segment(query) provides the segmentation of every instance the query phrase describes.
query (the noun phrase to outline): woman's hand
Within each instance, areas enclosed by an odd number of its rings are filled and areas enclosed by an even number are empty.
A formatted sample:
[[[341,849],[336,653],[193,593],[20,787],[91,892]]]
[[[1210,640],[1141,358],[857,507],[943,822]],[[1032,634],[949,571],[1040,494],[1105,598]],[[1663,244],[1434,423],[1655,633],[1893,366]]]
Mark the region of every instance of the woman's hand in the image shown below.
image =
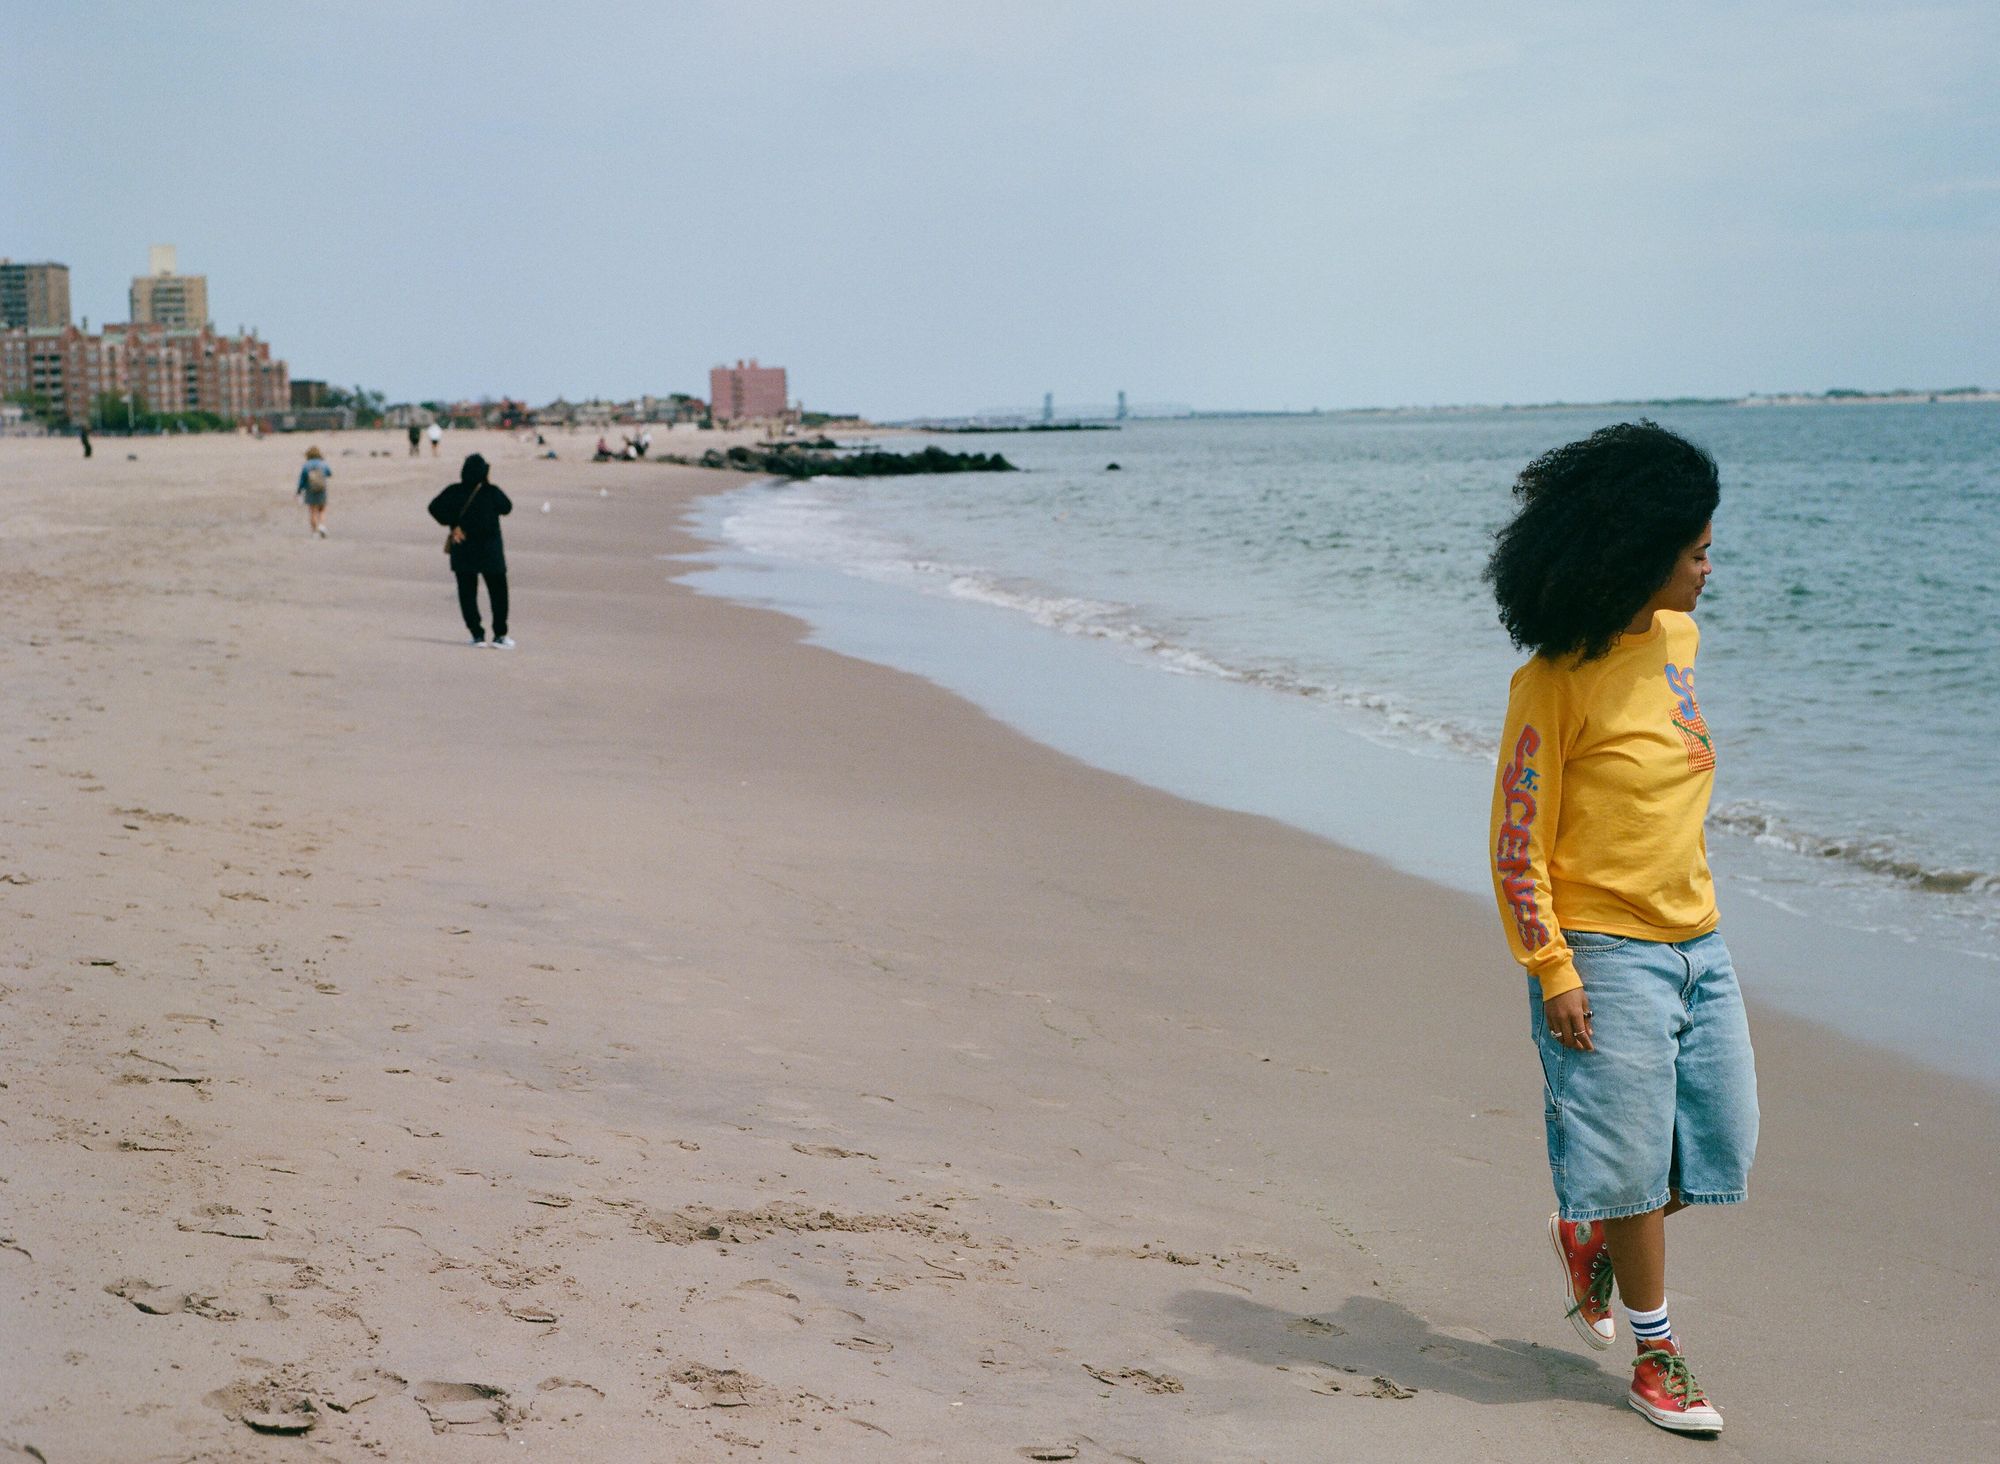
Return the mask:
[[[1579,1051],[1593,1051],[1590,1008],[1584,987],[1576,987],[1545,1000],[1544,1005],[1545,1020],[1551,1032],[1563,1046]]]
[[[466,535],[462,527],[453,526],[448,535],[449,541],[453,544],[463,544],[466,540]]]

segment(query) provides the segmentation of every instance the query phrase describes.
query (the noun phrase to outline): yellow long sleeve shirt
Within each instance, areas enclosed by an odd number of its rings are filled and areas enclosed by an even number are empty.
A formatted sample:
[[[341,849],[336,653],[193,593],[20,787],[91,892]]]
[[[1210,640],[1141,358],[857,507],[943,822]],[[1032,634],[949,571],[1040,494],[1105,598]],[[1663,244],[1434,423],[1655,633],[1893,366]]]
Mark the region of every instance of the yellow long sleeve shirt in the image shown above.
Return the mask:
[[[1660,610],[1648,633],[1621,636],[1607,656],[1588,663],[1535,657],[1514,673],[1500,752],[1490,826],[1495,890],[1514,957],[1537,979],[1544,1000],[1581,985],[1563,928],[1667,942],[1691,939],[1716,929],[1718,918],[1702,828],[1712,793],[1715,748],[1693,693],[1699,630],[1687,614]]]

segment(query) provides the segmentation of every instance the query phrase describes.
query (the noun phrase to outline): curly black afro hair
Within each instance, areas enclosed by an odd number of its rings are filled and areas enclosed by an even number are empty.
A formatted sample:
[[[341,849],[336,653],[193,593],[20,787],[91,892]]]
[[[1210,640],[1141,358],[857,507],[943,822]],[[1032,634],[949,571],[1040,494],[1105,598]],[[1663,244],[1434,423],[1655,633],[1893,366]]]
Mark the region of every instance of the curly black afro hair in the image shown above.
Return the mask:
[[[1513,487],[1522,507],[1500,531],[1484,575],[1494,588],[1501,622],[1516,645],[1553,659],[1575,654],[1585,662],[1602,656],[1669,578],[1679,557],[1709,523],[1720,499],[1717,465],[1706,451],[1649,420],[1607,427],[1539,456],[1524,469]]]

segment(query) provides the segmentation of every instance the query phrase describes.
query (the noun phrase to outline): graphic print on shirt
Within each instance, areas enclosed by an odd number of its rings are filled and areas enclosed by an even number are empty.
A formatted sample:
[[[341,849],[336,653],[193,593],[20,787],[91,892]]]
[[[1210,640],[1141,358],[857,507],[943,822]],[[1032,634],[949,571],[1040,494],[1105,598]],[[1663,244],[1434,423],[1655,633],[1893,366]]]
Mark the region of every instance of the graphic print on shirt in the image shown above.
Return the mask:
[[[1712,769],[1715,764],[1713,741],[1696,701],[1694,687],[1695,669],[1691,666],[1684,669],[1668,662],[1664,674],[1677,702],[1671,718],[1687,749],[1690,772],[1697,772]]]
[[[1494,855],[1503,891],[1524,948],[1532,953],[1551,939],[1537,904],[1528,855],[1530,832],[1537,815],[1536,793],[1540,776],[1531,761],[1542,741],[1533,725],[1524,725],[1517,739],[1513,759],[1503,773],[1504,811]]]

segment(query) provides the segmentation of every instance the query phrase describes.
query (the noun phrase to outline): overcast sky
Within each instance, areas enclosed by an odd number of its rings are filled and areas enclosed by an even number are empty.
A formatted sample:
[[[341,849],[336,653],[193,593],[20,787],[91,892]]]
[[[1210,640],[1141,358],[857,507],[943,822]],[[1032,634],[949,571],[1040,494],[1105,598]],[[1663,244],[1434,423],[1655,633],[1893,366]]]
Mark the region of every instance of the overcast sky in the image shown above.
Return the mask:
[[[393,398],[706,392],[707,367],[743,355],[786,366],[805,405],[892,416],[1113,397],[1224,407],[1326,407],[2000,383],[2000,4],[1982,3],[1366,4],[764,0],[760,3],[141,4],[0,2],[0,255],[68,263],[77,314],[119,320],[150,242],[176,242],[184,272],[207,274],[216,325],[256,327],[300,375],[380,387]]]

